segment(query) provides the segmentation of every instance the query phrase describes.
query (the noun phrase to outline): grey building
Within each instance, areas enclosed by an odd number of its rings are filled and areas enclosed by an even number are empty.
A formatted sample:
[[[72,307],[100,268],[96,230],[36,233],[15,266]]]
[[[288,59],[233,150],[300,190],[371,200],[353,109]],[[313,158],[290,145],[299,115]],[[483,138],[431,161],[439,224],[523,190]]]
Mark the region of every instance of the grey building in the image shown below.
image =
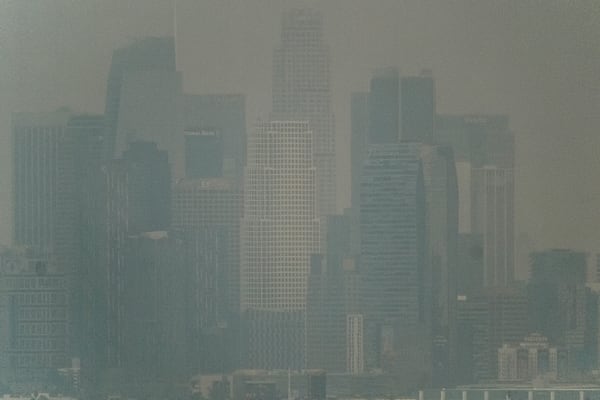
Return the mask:
[[[223,143],[222,136],[219,131],[215,130],[193,129],[189,128],[184,131],[185,151],[185,178],[215,178],[223,176]]]
[[[158,150],[155,144],[146,142],[132,143],[125,156],[102,166],[97,176],[89,182],[90,194],[85,203],[86,216],[82,224],[83,239],[82,256],[86,266],[82,271],[83,291],[83,311],[87,346],[82,363],[83,375],[90,378],[90,384],[99,383],[95,380],[109,371],[124,367],[124,333],[125,325],[124,281],[128,266],[126,258],[129,236],[149,231],[168,229],[170,222],[170,171],[166,152]]]
[[[186,302],[184,286],[187,277],[183,269],[181,240],[172,237],[165,231],[153,231],[130,235],[127,239],[127,244],[124,258],[126,267],[121,284],[123,288],[122,299],[123,303],[122,358],[125,373],[140,382],[172,382],[186,378],[190,372],[188,368],[189,344],[187,340],[185,306]]]
[[[241,185],[244,168],[246,164],[246,125],[245,96],[240,94],[185,94],[182,101],[183,113],[183,126],[185,131],[216,131],[220,133],[222,144],[222,175],[227,178],[233,179]],[[186,155],[189,150],[186,143]]]
[[[387,68],[375,73],[370,82],[370,92],[368,104],[369,114],[368,121],[369,143],[395,143],[399,141],[400,137],[400,79],[398,70],[395,68]]]
[[[400,139],[404,142],[418,142],[428,144],[434,144],[434,125],[436,112],[435,83],[430,71],[422,71],[419,76],[402,77],[400,81]]]
[[[106,152],[104,159],[108,161],[116,155],[119,119],[122,107],[122,94],[125,75],[137,72],[159,71],[172,73],[176,71],[175,58],[175,42],[173,37],[149,37],[135,42],[128,46],[118,49],[113,52],[107,84],[105,109],[106,123]],[[122,151],[123,147],[118,149]]]
[[[239,244],[240,226],[243,203],[241,188],[233,180],[224,178],[215,178],[213,179],[191,179],[179,180],[173,185],[172,200],[172,219],[171,230],[182,234],[184,238],[206,229],[217,229],[222,230],[227,238],[225,245],[227,251],[226,264],[222,265],[219,274],[223,275],[223,284],[218,286],[219,321],[227,321],[230,317],[230,313],[239,314],[239,256],[240,249]]]
[[[74,200],[72,180],[73,176],[73,151],[72,142],[67,133],[67,125],[70,115],[69,111],[59,111],[52,113],[15,113],[12,118],[13,168],[13,241],[16,246],[29,246],[48,255],[56,256],[59,248],[64,251],[73,233],[73,217],[72,213]]]
[[[8,386],[12,392],[25,392],[47,388],[60,384],[57,380],[59,368],[70,367],[69,346],[69,293],[68,276],[64,272],[48,263],[46,257],[37,255],[30,249],[22,249],[4,250],[0,256],[0,382]]]
[[[346,357],[350,343],[342,339],[348,337],[347,319],[349,314],[355,315],[359,311],[356,302],[356,273],[351,245],[351,223],[350,214],[332,216],[328,217],[327,230],[327,247],[324,255],[314,255],[311,260],[307,300],[306,332],[307,352],[307,367],[324,369],[330,372],[345,372],[349,370]],[[359,343],[362,347],[362,337]]]
[[[551,343],[565,347],[567,351],[568,363],[571,372],[582,369],[584,354],[584,339],[586,327],[586,291],[585,286],[587,259],[586,253],[565,249],[551,249],[546,251],[536,252],[531,255],[531,278],[528,286],[531,323],[531,330],[540,333],[548,338]]]
[[[425,192],[427,237],[427,264],[424,273],[424,290],[426,301],[432,303],[425,308],[431,311],[430,316],[434,351],[432,376],[434,386],[449,386],[456,361],[456,342],[457,338],[456,323],[457,274],[458,270],[457,259],[458,223],[458,193],[455,164],[452,149],[447,146],[434,146],[422,145],[421,152]]]
[[[351,150],[350,159],[351,187],[351,213],[352,223],[350,228],[352,231],[352,246],[357,254],[360,246],[359,217],[360,211],[360,193],[361,177],[364,159],[366,158],[369,138],[369,98],[370,94],[367,92],[357,92],[351,94],[351,140],[350,144]]]
[[[371,143],[417,142],[427,144],[434,144],[435,106],[435,83],[430,71],[424,71],[418,76],[405,76],[401,77],[397,68],[391,67],[375,72],[370,82],[369,121],[369,135]]]
[[[361,190],[360,222],[361,232],[361,271],[364,284],[364,299],[367,316],[368,345],[366,362],[372,366],[385,366],[389,369],[414,373],[424,372],[427,364],[429,343],[428,336],[430,321],[425,288],[427,257],[425,199],[425,190],[421,157],[421,146],[417,144],[383,144],[369,146],[369,153],[363,168]]]
[[[509,118],[504,115],[472,115],[438,115],[436,121],[436,140],[442,144],[449,145],[454,151],[455,155],[459,193],[459,233],[464,234],[472,234],[481,235],[483,246],[484,271],[481,284],[487,286],[510,285],[514,278],[515,258],[514,185],[515,149],[514,134],[509,128]]]

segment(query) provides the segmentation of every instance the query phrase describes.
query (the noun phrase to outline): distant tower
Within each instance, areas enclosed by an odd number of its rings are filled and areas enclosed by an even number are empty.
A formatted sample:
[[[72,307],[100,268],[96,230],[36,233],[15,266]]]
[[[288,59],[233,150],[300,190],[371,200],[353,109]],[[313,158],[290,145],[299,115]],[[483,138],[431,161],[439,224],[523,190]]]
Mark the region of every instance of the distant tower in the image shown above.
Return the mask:
[[[183,139],[180,114],[181,92],[181,74],[175,70],[175,45],[173,37],[150,37],[135,42],[129,46],[114,50],[107,85],[105,113],[107,133],[105,160],[120,156],[130,142],[143,140],[156,142],[160,150],[167,150],[174,165],[173,171],[176,176],[183,176]]]
[[[401,108],[400,125],[400,137],[402,142],[418,142],[428,144],[432,144],[434,140],[434,124],[436,108],[435,95],[435,83],[430,71],[422,71],[419,76],[403,77],[400,82],[400,102]]]
[[[319,220],[316,212],[315,173],[313,158],[313,135],[306,121],[273,121],[259,124],[251,138],[248,150],[248,165],[246,169],[241,245],[241,305],[249,324],[248,363],[250,367],[263,368],[304,368],[304,317],[307,299],[307,289],[311,254],[319,254]]]
[[[310,128],[313,132],[313,158],[317,173],[316,179],[318,215],[324,216],[336,213],[335,139],[333,115],[331,101],[330,58],[329,49],[323,40],[322,16],[317,12],[309,9],[295,9],[283,15],[281,39],[281,46],[274,51],[273,70],[273,111],[275,118],[306,120],[310,122]]]
[[[426,144],[434,144],[435,97],[435,83],[430,71],[424,71],[418,76],[400,77],[398,69],[394,67],[389,67],[375,72],[370,82],[369,117],[369,139],[370,143],[416,142]]]
[[[436,142],[451,146],[454,152],[456,164],[459,202],[459,230],[461,234],[476,235],[481,238],[483,254],[483,269],[479,286],[507,286],[514,280],[515,268],[514,176],[515,172],[515,151],[514,134],[509,129],[509,118],[504,115],[438,115],[436,121]],[[462,277],[470,281],[473,275]]]
[[[514,280],[514,180],[513,169],[505,168],[498,168],[494,166],[487,166],[483,168],[472,169],[471,185],[472,199],[471,220],[473,232],[483,234],[483,278],[485,286],[509,286]]]
[[[399,141],[400,129],[400,99],[399,86],[400,82],[398,69],[394,68],[387,68],[376,72],[371,79],[370,84],[370,95],[368,101],[368,108],[369,112],[368,121],[368,129],[369,143],[375,144],[382,143],[396,143]]]
[[[72,144],[67,134],[67,124],[70,116],[68,111],[58,111],[54,113],[17,113],[12,116],[13,146],[13,240],[16,246],[31,246],[35,251],[54,255],[58,248],[71,240],[63,235],[73,234],[72,227],[60,226],[72,222],[72,216],[64,213],[74,212],[73,196],[69,196],[73,190],[71,178],[73,173],[72,162]]]
[[[586,321],[585,286],[587,262],[587,253],[566,249],[551,249],[531,254],[531,273],[529,285],[531,328],[533,332],[538,332],[549,338],[551,342],[565,346],[569,355],[569,361],[570,367],[579,368],[583,358]]]
[[[370,349],[364,349],[367,364],[381,366],[387,361],[395,367],[418,362],[426,362],[427,352],[424,347],[427,342],[424,328],[429,318],[426,306],[429,301],[425,292],[425,279],[424,272],[427,264],[425,190],[419,144],[377,144],[369,146],[369,154],[364,164],[362,176],[360,212],[361,242],[361,260],[367,316],[365,321]],[[414,371],[425,366],[414,364]]]
[[[192,127],[199,128],[199,131],[218,131],[221,138],[222,176],[226,178],[232,178],[241,186],[246,160],[246,127],[245,96],[238,94],[216,94],[194,95],[184,94],[183,99],[183,110],[184,128]],[[186,143],[186,154],[190,150]]]

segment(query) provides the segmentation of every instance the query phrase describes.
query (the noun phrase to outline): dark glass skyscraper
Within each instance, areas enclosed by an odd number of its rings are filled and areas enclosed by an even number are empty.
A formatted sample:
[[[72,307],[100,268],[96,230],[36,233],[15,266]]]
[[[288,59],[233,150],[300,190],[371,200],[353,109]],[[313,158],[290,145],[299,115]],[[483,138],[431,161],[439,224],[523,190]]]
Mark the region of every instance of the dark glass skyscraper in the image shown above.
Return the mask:
[[[247,140],[246,129],[245,96],[240,94],[206,94],[200,95],[184,94],[183,99],[183,115],[185,131],[215,131],[219,133],[222,147],[220,151],[222,158],[222,175],[227,178],[232,178],[241,186],[244,168],[246,164],[246,144]],[[186,155],[189,150],[186,143]]]
[[[125,74],[140,71],[166,71],[175,72],[176,68],[175,59],[175,43],[173,37],[150,37],[135,42],[129,46],[117,49],[113,53],[107,84],[105,109],[106,125],[106,152],[105,159],[109,160],[115,155],[119,114],[121,103],[123,80]]]
[[[434,80],[429,71],[423,71],[420,76],[410,77],[402,77],[400,84],[400,102],[401,116],[400,137],[402,142],[418,142],[432,145],[434,138],[435,102],[435,87]]]
[[[371,343],[367,362],[387,366],[391,370],[406,369],[411,362],[415,371],[427,368],[428,341],[427,336],[428,315],[424,273],[427,261],[425,193],[420,144],[379,144],[369,146],[368,155],[363,168],[361,191],[360,221],[361,233],[361,268],[364,285],[364,298],[370,334],[368,339]],[[402,359],[397,357],[403,353]]]
[[[369,113],[368,132],[369,130],[369,143],[395,143],[399,142],[400,128],[400,80],[397,68],[389,68],[377,72],[371,79],[370,86],[370,93],[368,105]]]

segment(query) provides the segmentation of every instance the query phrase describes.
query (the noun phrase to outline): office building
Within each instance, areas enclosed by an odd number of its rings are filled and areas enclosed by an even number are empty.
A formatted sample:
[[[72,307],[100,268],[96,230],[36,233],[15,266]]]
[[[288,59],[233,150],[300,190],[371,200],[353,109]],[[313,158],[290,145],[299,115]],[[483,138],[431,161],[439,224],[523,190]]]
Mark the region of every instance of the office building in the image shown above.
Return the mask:
[[[434,124],[436,112],[435,85],[431,71],[421,71],[420,76],[412,76],[402,77],[400,81],[400,140],[403,142],[415,142],[427,144],[434,144]]]
[[[535,379],[544,379],[547,381],[555,381],[558,379],[560,370],[559,363],[564,356],[558,353],[565,352],[562,350],[550,345],[548,339],[540,334],[535,333],[525,337],[519,344],[504,344],[498,351],[498,380],[505,382],[510,381],[531,382]]]
[[[369,92],[357,92],[351,94],[351,136],[350,149],[351,196],[351,212],[352,224],[350,229],[352,230],[352,246],[357,253],[360,246],[359,217],[360,213],[360,192],[361,176],[364,159],[366,158],[369,136]]]
[[[208,229],[215,229],[222,230],[224,236],[227,240],[225,246],[227,252],[226,263],[221,265],[219,273],[226,285],[218,285],[219,292],[218,299],[220,313],[219,320],[227,322],[230,313],[238,314],[239,310],[239,250],[239,238],[243,204],[241,190],[234,180],[223,178],[214,178],[212,179],[187,179],[179,180],[173,185],[172,200],[172,231],[181,233],[185,238],[191,237],[198,232]]]
[[[483,238],[483,258],[484,262],[483,279],[484,286],[509,286],[514,280],[515,244],[514,231],[515,216],[514,203],[514,176],[513,169],[500,168],[493,166],[487,166],[483,168],[472,169],[471,186],[471,228],[473,233],[481,234]]]
[[[350,214],[332,216],[328,217],[327,230],[327,247],[323,255],[314,255],[311,259],[311,267],[308,285],[306,327],[307,359],[307,367],[322,369],[332,372],[347,372],[347,343],[339,338],[347,336],[347,314],[357,312],[353,300],[354,282],[352,278],[355,272],[346,265],[353,262],[351,243]]]
[[[74,186],[73,193],[74,228],[71,237],[72,254],[76,267],[70,280],[72,301],[69,302],[73,323],[71,327],[73,352],[79,359],[79,367],[85,372],[78,379],[88,382],[91,378],[92,370],[91,366],[94,355],[94,341],[87,339],[90,331],[89,325],[90,308],[91,304],[88,289],[87,279],[98,255],[98,227],[97,212],[101,201],[101,169],[105,147],[105,122],[104,115],[80,114],[70,116],[67,126],[67,134],[73,146],[73,164],[72,170]],[[80,375],[81,370],[67,372]]]
[[[313,135],[307,122],[297,121],[273,121],[259,123],[250,139],[248,150],[248,164],[246,169],[241,241],[241,310],[247,314],[250,331],[247,336],[252,341],[249,345],[248,366],[262,368],[300,368],[304,366],[304,316],[306,308],[308,280],[311,254],[319,254],[319,221],[316,205],[315,167],[313,160]]]
[[[434,144],[435,104],[435,83],[430,71],[424,71],[418,76],[409,76],[401,77],[397,68],[389,67],[375,72],[370,82],[369,113],[369,133],[370,143],[379,143],[412,142],[430,144]]]
[[[166,76],[176,71],[175,59],[175,42],[173,37],[149,37],[134,42],[128,46],[118,49],[113,52],[107,83],[105,108],[106,124],[106,152],[103,160],[107,161],[120,154],[127,145],[127,135],[135,133],[122,132],[118,133],[121,112],[128,111],[124,106],[123,91],[125,76],[135,74],[135,72],[164,72]],[[143,126],[132,127],[137,130],[136,134],[141,134]],[[120,134],[126,136],[119,138],[121,143],[117,147],[117,138]],[[143,96],[140,91],[136,96]]]
[[[49,263],[44,255],[39,256],[31,249],[22,248],[3,251],[0,255],[0,266],[2,278],[0,284],[0,379],[12,392],[28,392],[45,388],[49,388],[57,383],[54,378],[58,375],[58,369],[70,366],[71,362],[69,355],[69,314],[68,277],[64,272]]]
[[[185,273],[182,258],[181,240],[172,237],[165,231],[151,231],[128,236],[124,256],[126,268],[123,272],[120,284],[123,288],[122,299],[123,322],[122,329],[122,355],[125,374],[132,377],[139,382],[167,382],[187,377],[190,372],[188,367],[190,364],[187,339],[185,306],[186,302],[186,293],[182,290],[188,277]]]
[[[108,371],[124,367],[124,341],[125,317],[124,288],[123,284],[128,267],[126,257],[129,244],[128,237],[149,231],[164,230],[170,226],[170,203],[171,189],[169,164],[166,152],[158,150],[155,144],[146,142],[131,143],[124,156],[101,167],[99,175],[90,186],[97,193],[90,193],[97,198],[89,198],[85,205],[90,213],[81,225],[85,235],[82,251],[86,266],[83,272],[85,330],[87,351],[82,363],[83,375],[91,378],[93,384],[98,383],[95,379]]]
[[[396,368],[401,364],[406,367],[411,363],[413,372],[425,367],[422,363],[428,364],[429,329],[430,319],[425,289],[425,270],[427,263],[425,192],[421,159],[421,146],[417,144],[384,144],[369,146],[369,153],[363,168],[361,190],[360,226],[361,230],[361,266],[366,314],[365,322],[369,346],[366,356],[367,367],[380,366],[387,360]]]
[[[514,190],[515,144],[514,135],[509,128],[509,118],[504,115],[438,115],[436,119],[435,139],[437,143],[450,146],[454,152],[456,164],[459,202],[459,233],[481,235],[484,254],[484,270],[482,286],[509,285],[514,278],[515,261]]]
[[[447,146],[436,146],[422,145],[421,152],[425,193],[428,264],[424,272],[424,291],[426,299],[430,299],[431,303],[427,308],[431,310],[430,317],[435,351],[433,361],[433,384],[437,386],[448,386],[454,367],[456,356],[456,316],[457,280],[458,200],[456,172],[452,149]]]
[[[68,111],[61,110],[53,113],[17,113],[12,116],[13,150],[13,243],[18,246],[27,246],[53,257],[66,255],[60,253],[69,242],[73,233],[72,218],[73,202],[71,178],[73,174],[72,161],[72,144],[67,133],[67,123],[70,115]]]
[[[460,295],[458,303],[458,328],[458,355],[457,380],[462,383],[475,383],[497,379],[498,373],[498,349],[505,344],[517,343],[529,333],[529,320],[527,306],[527,294],[524,286],[513,286],[507,287],[488,288],[478,293],[468,296]]]
[[[546,336],[553,344],[567,348],[568,364],[570,372],[583,369],[584,364],[586,317],[586,290],[585,285],[587,257],[585,253],[572,250],[560,249],[553,249],[545,251],[536,252],[531,255],[531,278],[529,284],[531,330]]]
[[[223,176],[223,141],[220,132],[215,130],[208,130],[187,128],[184,132],[185,148],[185,177],[194,179],[201,178],[217,178]]]
[[[221,138],[222,154],[222,176],[234,180],[241,185],[246,161],[246,125],[245,96],[240,94],[183,94],[183,121],[184,129],[193,128],[192,130],[219,132]]]
[[[386,68],[375,73],[370,82],[370,91],[368,101],[368,111],[369,109],[368,123],[369,143],[377,144],[386,143],[397,143],[400,138],[400,82],[399,73],[396,68]]]
[[[331,100],[330,56],[328,47],[323,39],[323,25],[322,16],[316,11],[309,9],[294,9],[284,14],[282,21],[281,44],[274,52],[273,65],[273,118],[284,119],[305,120],[309,122],[313,135],[313,160],[316,170],[317,214],[321,216],[335,214],[336,208],[335,139],[333,113]]]
[[[481,235],[463,233],[458,235],[457,252],[457,294],[469,296],[480,291],[483,287],[483,241]]]

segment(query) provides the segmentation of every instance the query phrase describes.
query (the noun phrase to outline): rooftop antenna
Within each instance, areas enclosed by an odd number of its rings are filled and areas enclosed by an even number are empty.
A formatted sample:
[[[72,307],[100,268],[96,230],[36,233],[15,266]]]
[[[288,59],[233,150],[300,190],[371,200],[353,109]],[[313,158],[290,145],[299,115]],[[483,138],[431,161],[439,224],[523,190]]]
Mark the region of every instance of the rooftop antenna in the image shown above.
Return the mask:
[[[173,5],[172,11],[173,15],[172,14],[173,20],[173,39],[174,43],[175,59],[175,67],[176,71],[178,70],[177,47],[177,30],[178,32],[177,25],[177,0],[173,0],[172,6]]]

